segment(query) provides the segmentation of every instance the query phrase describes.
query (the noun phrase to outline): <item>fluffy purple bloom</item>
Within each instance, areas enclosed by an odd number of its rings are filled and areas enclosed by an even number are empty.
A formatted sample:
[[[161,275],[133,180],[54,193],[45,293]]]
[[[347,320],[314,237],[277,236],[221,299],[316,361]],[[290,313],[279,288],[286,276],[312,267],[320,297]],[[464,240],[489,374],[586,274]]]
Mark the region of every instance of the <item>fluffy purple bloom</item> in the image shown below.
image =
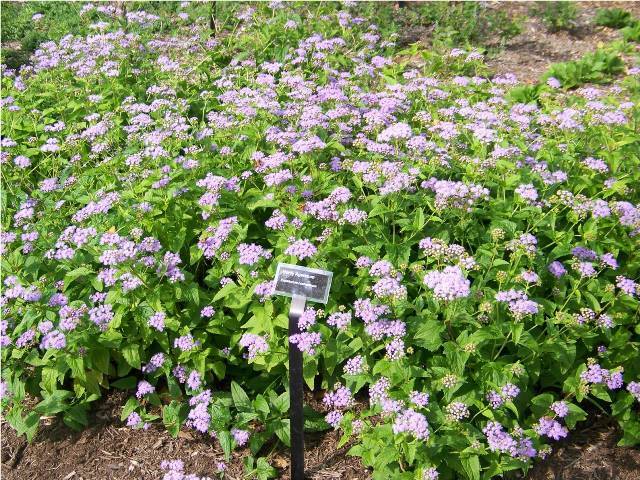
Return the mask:
[[[428,272],[424,278],[424,282],[429,288],[433,290],[435,297],[441,300],[449,301],[469,296],[470,292],[470,281],[464,277],[461,269],[456,266],[448,266],[442,271],[434,271]]]
[[[127,418],[126,426],[133,428],[138,427],[142,424],[142,419],[138,413],[136,412],[131,412]]]
[[[238,446],[243,446],[248,442],[250,435],[248,431],[235,428],[231,429],[231,434],[234,440]]]
[[[559,422],[549,417],[543,417],[539,419],[538,424],[533,428],[537,433],[542,436],[544,435],[557,441],[564,438],[568,435],[568,431],[566,427],[562,426]]]
[[[360,354],[354,357],[349,359],[346,363],[344,369],[345,374],[350,375],[356,375],[362,373],[364,370],[365,365],[364,364],[364,359]]]
[[[429,436],[429,426],[425,416],[411,409],[406,409],[396,417],[392,427],[393,433],[397,435],[403,433],[407,433],[419,440],[427,440]]]
[[[65,335],[61,332],[57,330],[52,330],[43,337],[41,341],[40,348],[44,350],[47,349],[63,349],[66,345],[66,339]]]
[[[136,397],[140,399],[141,398],[146,395],[155,392],[155,387],[148,382],[144,380],[143,380],[139,382],[137,386]]]
[[[108,304],[99,305],[89,310],[89,314],[90,320],[98,326],[102,331],[106,330],[109,322],[113,319],[114,315],[112,311],[112,305]]]
[[[312,243],[305,239],[301,239],[295,241],[289,245],[287,249],[285,250],[285,254],[294,256],[301,260],[311,257],[317,253],[317,249]]]
[[[302,332],[302,333],[291,335],[289,338],[290,343],[296,345],[299,350],[310,355],[315,355],[315,349],[321,342],[321,334],[317,332]]]
[[[164,330],[166,314],[163,312],[155,312],[148,320],[148,324],[153,328],[161,332]]]
[[[200,388],[201,384],[202,384],[200,375],[197,371],[193,370],[189,375],[186,381],[187,386],[192,390],[196,390]]]
[[[569,408],[566,402],[562,401],[555,401],[550,407],[550,408],[558,417],[563,418],[567,416],[569,412]]]
[[[557,278],[561,277],[567,273],[566,269],[561,262],[557,261],[553,261],[553,262],[549,264],[547,268],[551,274]]]
[[[269,347],[265,339],[261,336],[255,334],[249,333],[244,333],[239,342],[240,347],[247,349],[247,358],[251,360],[257,356],[257,355],[266,353]]]

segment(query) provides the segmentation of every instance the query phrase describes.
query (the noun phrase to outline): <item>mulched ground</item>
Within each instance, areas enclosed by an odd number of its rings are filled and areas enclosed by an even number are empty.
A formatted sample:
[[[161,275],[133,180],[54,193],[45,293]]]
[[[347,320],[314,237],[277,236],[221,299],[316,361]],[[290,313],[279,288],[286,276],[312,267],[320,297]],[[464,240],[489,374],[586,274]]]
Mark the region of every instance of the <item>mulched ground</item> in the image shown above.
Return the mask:
[[[9,480],[42,479],[53,480],[94,480],[99,479],[128,480],[156,480],[162,478],[161,460],[182,459],[187,473],[214,476],[216,463],[223,460],[223,454],[215,441],[190,431],[183,431],[174,439],[158,425],[146,430],[132,430],[119,421],[121,408],[127,398],[124,394],[116,393],[99,402],[92,413],[90,426],[82,432],[72,431],[57,419],[50,419],[29,446],[23,438],[18,438],[6,423],[2,422],[2,478]],[[589,421],[582,424],[564,441],[556,444],[552,455],[535,465],[525,480],[640,480],[640,450],[615,446],[620,436],[614,423],[607,418],[594,413]],[[339,432],[307,433],[305,459],[308,478],[315,480],[369,480],[372,474],[355,458],[346,455],[349,445],[338,450]],[[286,448],[275,448],[262,453],[279,472],[279,478],[288,479],[289,453]],[[229,463],[225,478],[229,480],[243,480],[243,460],[248,454],[248,450],[237,450]]]
[[[574,28],[568,31],[549,32],[541,17],[533,13],[535,2],[506,2],[487,2],[486,8],[505,12],[510,18],[523,18],[522,32],[500,46],[498,38],[484,38],[482,43],[491,49],[491,54],[487,56],[486,63],[492,74],[515,73],[520,81],[527,83],[536,83],[552,64],[579,59],[586,53],[594,51],[604,44],[622,38],[619,30],[595,25],[596,10],[603,8],[621,8],[632,13],[636,18],[640,18],[640,1],[630,2],[611,1],[575,2],[578,10]],[[402,46],[418,43],[427,48],[431,45],[432,26],[418,23],[404,24],[398,40]],[[413,58],[398,57],[402,61],[407,61],[414,66],[419,67],[424,63],[420,56]],[[406,2],[409,10],[415,2]]]
[[[147,430],[134,430],[125,426],[119,419],[122,406],[126,400],[126,395],[119,393],[110,393],[104,401],[98,403],[91,415],[90,427],[81,432],[74,432],[57,419],[50,419],[37,435],[32,444],[28,445],[23,438],[18,438],[13,429],[3,422],[1,427],[2,441],[1,455],[3,480],[45,479],[50,480],[95,480],[99,479],[128,480],[154,480],[162,478],[160,463],[164,460],[181,459],[185,464],[185,472],[214,477],[217,462],[224,460],[222,451],[215,440],[191,431],[182,431],[177,438],[173,438],[160,426],[153,426]],[[326,479],[362,480],[370,478],[369,472],[363,467],[358,459],[346,455],[349,446],[338,449],[339,433],[333,431],[306,434],[305,461],[308,479]],[[268,456],[271,465],[277,468],[282,479],[288,479],[289,453],[286,447],[260,453]],[[249,455],[249,450],[237,450],[228,464],[225,480],[243,480],[243,459]]]
[[[30,446],[2,421],[1,428],[1,447],[2,477],[8,480],[42,479],[53,480],[128,479],[149,480],[161,478],[160,461],[168,459],[182,459],[185,463],[185,472],[213,476],[216,463],[224,459],[222,452],[214,440],[184,430],[175,440],[157,425],[146,431],[128,429],[118,418],[126,396],[111,392],[104,401],[97,405],[91,416],[91,426],[82,432],[75,432],[56,419],[50,419]],[[536,81],[552,63],[575,59],[620,36],[616,30],[593,26],[593,18],[598,8],[621,7],[640,17],[640,2],[580,2],[576,28],[569,32],[549,33],[538,18],[530,17],[525,21],[523,32],[507,42],[502,52],[487,61],[494,73],[514,72],[523,80]],[[534,480],[640,480],[640,450],[615,446],[620,434],[610,419],[595,415],[571,432],[567,440],[556,445],[553,454],[544,461],[538,462],[525,479]],[[358,459],[346,456],[348,446],[338,449],[339,432],[307,434],[305,460],[309,479],[365,480],[372,477]],[[288,479],[288,450],[280,449],[269,452],[270,463],[279,469],[280,478]],[[243,479],[242,462],[249,451],[238,450],[229,464],[225,479],[233,480]],[[489,4],[490,8],[503,8],[515,15],[526,15],[533,4],[521,2],[498,2]],[[406,44],[418,41],[428,44],[428,30],[415,27],[406,31]]]

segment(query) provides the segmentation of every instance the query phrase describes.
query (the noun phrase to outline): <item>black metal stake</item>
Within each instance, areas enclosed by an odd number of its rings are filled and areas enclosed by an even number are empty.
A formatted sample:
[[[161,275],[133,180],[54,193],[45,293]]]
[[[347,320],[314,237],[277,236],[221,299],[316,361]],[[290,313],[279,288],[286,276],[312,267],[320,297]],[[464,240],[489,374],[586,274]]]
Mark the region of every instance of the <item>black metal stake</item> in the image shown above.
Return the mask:
[[[304,425],[303,402],[303,354],[297,346],[289,343],[289,384],[290,406],[290,431],[291,453],[291,480],[304,480]],[[304,311],[306,302],[306,298],[302,296],[294,295],[292,301],[289,314],[289,336],[300,333],[298,322],[300,317]]]

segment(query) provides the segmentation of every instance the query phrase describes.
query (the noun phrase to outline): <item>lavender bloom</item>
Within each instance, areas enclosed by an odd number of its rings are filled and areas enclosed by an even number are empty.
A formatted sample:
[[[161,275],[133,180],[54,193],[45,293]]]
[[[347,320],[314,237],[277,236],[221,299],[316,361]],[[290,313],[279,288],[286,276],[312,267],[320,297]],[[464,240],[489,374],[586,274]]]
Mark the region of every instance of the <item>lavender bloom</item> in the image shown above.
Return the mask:
[[[305,239],[301,239],[295,241],[289,245],[287,249],[285,250],[285,254],[294,256],[301,260],[311,257],[317,253],[317,248],[311,243]]]
[[[563,401],[555,401],[550,407],[550,408],[558,417],[563,418],[567,416],[569,412],[569,409],[567,403]]]
[[[410,401],[419,408],[423,408],[427,406],[429,402],[429,395],[430,394],[416,391],[412,391],[410,394]]]
[[[310,355],[315,355],[315,349],[321,342],[321,334],[316,332],[303,332],[301,333],[292,335],[288,338],[291,344],[296,345],[299,350]]]
[[[42,350],[49,349],[62,349],[66,347],[66,339],[65,335],[61,332],[57,330],[52,330],[43,337],[41,341],[40,347]]]
[[[623,276],[616,276],[616,287],[620,289],[624,293],[631,296],[640,296],[640,285],[632,280]]]
[[[447,418],[453,421],[460,421],[468,417],[470,413],[468,407],[464,403],[460,402],[454,402],[446,406],[445,410],[447,414]]]
[[[231,429],[231,434],[234,440],[238,446],[243,446],[248,442],[250,435],[248,431],[243,430],[235,428]]]
[[[550,263],[547,268],[551,274],[557,278],[559,278],[566,274],[567,272],[566,268],[564,267],[562,263],[558,261],[553,261],[555,262]]]
[[[155,387],[148,382],[144,380],[143,380],[139,382],[137,386],[136,397],[140,399],[141,398],[146,395],[155,392]]]
[[[211,318],[216,313],[215,309],[211,306],[205,306],[201,311],[201,316],[204,318]]]
[[[152,373],[162,366],[165,360],[165,355],[161,352],[153,355],[149,361],[149,363],[142,368],[143,373]]]
[[[21,335],[20,335],[16,341],[16,347],[21,348],[23,348],[30,344],[36,336],[36,331],[34,330],[28,330]]]
[[[429,427],[425,416],[411,409],[406,409],[401,414],[396,417],[392,428],[394,434],[407,433],[419,440],[427,440],[429,436]]]
[[[470,292],[470,281],[464,278],[462,271],[458,266],[450,266],[441,271],[434,271],[428,272],[424,278],[424,282],[428,287],[434,291],[434,296],[441,300],[449,301],[469,296]]]
[[[339,385],[332,391],[327,391],[323,399],[323,403],[329,408],[341,410],[349,408],[353,402],[353,397],[352,393],[348,388],[344,386]]]
[[[639,402],[640,402],[640,382],[637,382],[633,381],[628,383],[627,387],[627,391]]]
[[[339,312],[335,312],[329,316],[327,320],[327,324],[342,330],[346,329],[351,321],[352,316],[350,312],[345,312],[343,313]]]
[[[200,388],[201,384],[202,384],[200,375],[197,371],[193,370],[189,375],[186,381],[187,386],[192,390],[196,390]]]
[[[174,341],[174,347],[183,351],[193,350],[199,343],[194,341],[192,334],[188,334],[177,338]]]
[[[112,305],[108,304],[99,305],[89,310],[89,314],[90,320],[98,326],[102,331],[106,330],[109,322],[113,319],[114,315],[112,311]]]
[[[126,426],[133,428],[141,426],[142,422],[142,418],[140,416],[137,412],[131,412],[127,418]]]
[[[534,426],[534,430],[540,435],[544,435],[557,441],[564,438],[568,435],[568,431],[566,427],[562,426],[559,422],[549,417],[543,417],[539,419],[538,424]]]
[[[338,428],[341,422],[343,417],[343,413],[338,410],[333,410],[328,413],[325,417],[325,421],[331,426],[335,429],[336,428]]]
[[[244,333],[239,342],[240,347],[245,348],[248,350],[247,358],[250,360],[255,358],[257,355],[266,353],[269,347],[265,339],[259,335],[248,333]]]
[[[345,364],[344,371],[346,375],[356,375],[364,372],[365,368],[364,358],[360,355],[350,358]]]
[[[153,328],[161,332],[164,330],[166,314],[163,312],[157,312],[151,316],[148,320],[148,324]]]

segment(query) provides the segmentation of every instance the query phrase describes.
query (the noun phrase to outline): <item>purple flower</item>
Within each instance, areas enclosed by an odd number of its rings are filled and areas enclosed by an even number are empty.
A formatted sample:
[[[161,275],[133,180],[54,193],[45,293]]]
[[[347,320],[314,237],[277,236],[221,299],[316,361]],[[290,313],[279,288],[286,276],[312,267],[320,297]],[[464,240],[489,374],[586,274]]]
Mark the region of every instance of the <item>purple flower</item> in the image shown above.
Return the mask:
[[[141,398],[146,395],[155,392],[155,387],[148,382],[144,380],[143,380],[139,382],[137,386],[136,397],[140,399]]]
[[[425,416],[411,409],[406,409],[395,418],[392,428],[394,434],[407,433],[419,440],[427,440],[429,436],[429,427]]]
[[[312,243],[305,239],[301,239],[295,241],[289,245],[287,249],[285,250],[285,254],[294,256],[301,260],[311,257],[317,253],[317,249]]]
[[[126,426],[133,428],[138,427],[140,426],[142,422],[142,418],[140,416],[137,412],[131,412],[127,418]]]
[[[510,383],[506,383],[502,388],[501,392],[505,399],[510,400],[514,398],[520,393],[520,389],[515,385]]]
[[[201,311],[201,316],[204,318],[209,318],[213,316],[216,312],[214,308],[211,306],[205,306]]]
[[[61,332],[57,330],[52,330],[43,337],[41,341],[40,348],[44,350],[47,349],[63,349],[66,345],[66,339],[65,335]]]
[[[334,428],[338,428],[341,422],[343,417],[343,413],[341,411],[337,410],[332,410],[334,411],[330,411],[325,417],[325,420],[330,426]]]
[[[302,333],[291,335],[289,338],[290,343],[296,345],[299,350],[310,355],[315,355],[315,349],[321,342],[321,334],[316,332],[302,332]]]
[[[429,394],[424,392],[412,391],[409,396],[412,403],[418,407],[423,408],[427,406],[429,402]]]
[[[174,340],[174,347],[183,351],[193,350],[198,344],[198,342],[195,342],[191,333],[183,336],[179,337]]]
[[[461,269],[456,266],[448,266],[442,271],[434,271],[428,272],[424,278],[424,282],[428,287],[434,291],[434,296],[441,300],[449,301],[469,296],[470,292],[470,281],[464,277]]]
[[[152,373],[162,366],[165,360],[165,355],[161,352],[153,355],[149,361],[147,365],[142,368],[143,373]]]
[[[358,355],[349,359],[346,363],[344,369],[345,374],[350,375],[355,375],[359,374],[363,372],[365,367],[364,358],[360,355]]]
[[[327,391],[323,399],[323,404],[329,408],[341,410],[348,408],[352,405],[353,401],[353,396],[351,391],[345,386],[338,385],[333,391]]]
[[[265,339],[261,336],[255,334],[249,333],[244,333],[239,342],[240,347],[248,349],[247,358],[250,360],[256,357],[257,355],[266,353],[269,348],[267,343]]]
[[[557,278],[561,277],[567,273],[566,269],[561,262],[557,261],[553,261],[553,262],[549,264],[547,268],[551,274]]]
[[[464,403],[460,402],[454,402],[450,404],[445,408],[448,418],[453,421],[460,421],[468,417],[470,413],[468,407]]]
[[[539,419],[538,424],[534,426],[534,430],[540,435],[544,435],[557,441],[564,438],[568,435],[568,431],[566,427],[562,426],[559,422],[549,417],[543,417]]]
[[[238,446],[243,446],[248,442],[250,435],[248,431],[243,430],[235,428],[231,429],[231,434],[233,438]]]
[[[550,408],[558,417],[563,418],[567,416],[569,412],[569,409],[567,403],[563,401],[555,401],[550,407]]]
[[[164,330],[166,314],[163,312],[155,312],[148,320],[148,324],[153,328],[161,332]]]
[[[200,388],[201,384],[201,379],[200,375],[197,371],[193,370],[189,375],[186,381],[187,386],[192,390],[196,390]]]
[[[620,289],[624,293],[631,296],[640,296],[640,285],[632,280],[623,276],[616,276],[616,287]]]
[[[90,320],[98,326],[101,330],[105,331],[107,328],[109,322],[113,319],[114,315],[112,311],[112,305],[108,304],[99,305],[89,310],[89,314]]]
[[[339,312],[335,312],[329,316],[327,320],[327,324],[342,330],[346,329],[351,321],[352,316],[350,312],[345,312],[343,313]]]

